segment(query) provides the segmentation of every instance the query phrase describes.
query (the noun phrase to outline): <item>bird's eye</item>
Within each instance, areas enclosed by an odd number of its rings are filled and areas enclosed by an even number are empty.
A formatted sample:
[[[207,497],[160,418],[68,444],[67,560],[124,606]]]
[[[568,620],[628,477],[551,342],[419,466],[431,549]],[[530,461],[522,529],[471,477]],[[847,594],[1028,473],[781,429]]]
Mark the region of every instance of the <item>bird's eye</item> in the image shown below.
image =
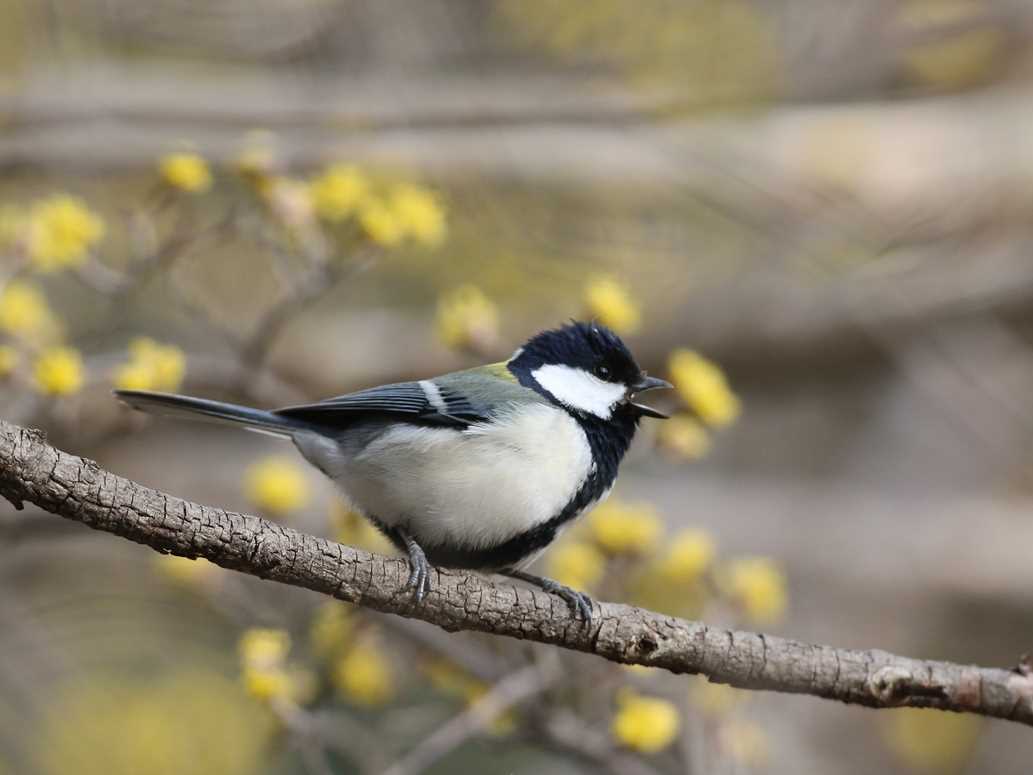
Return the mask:
[[[610,369],[604,365],[599,365],[595,368],[594,372],[597,377],[604,380],[608,379],[610,377],[611,373]]]

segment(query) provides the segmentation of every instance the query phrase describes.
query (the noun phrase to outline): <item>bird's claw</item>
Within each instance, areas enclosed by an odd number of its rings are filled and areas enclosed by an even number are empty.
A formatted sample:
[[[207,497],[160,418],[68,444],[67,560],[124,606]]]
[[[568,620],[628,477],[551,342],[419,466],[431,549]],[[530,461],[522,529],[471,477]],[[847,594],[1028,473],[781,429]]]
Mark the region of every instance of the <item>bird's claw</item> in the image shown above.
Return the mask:
[[[554,580],[515,569],[498,571],[503,575],[520,580],[538,587],[547,593],[554,594],[563,599],[575,615],[580,614],[586,624],[590,624],[592,617],[593,600],[587,594],[573,589]]]
[[[421,547],[413,541],[407,545],[411,572],[406,583],[406,588],[412,589],[416,602],[421,602],[430,590],[430,566]]]
[[[543,579],[542,589],[548,593],[555,594],[564,600],[570,607],[574,613],[579,614],[586,622],[590,622],[592,618],[593,601],[589,595],[561,584],[551,579]]]

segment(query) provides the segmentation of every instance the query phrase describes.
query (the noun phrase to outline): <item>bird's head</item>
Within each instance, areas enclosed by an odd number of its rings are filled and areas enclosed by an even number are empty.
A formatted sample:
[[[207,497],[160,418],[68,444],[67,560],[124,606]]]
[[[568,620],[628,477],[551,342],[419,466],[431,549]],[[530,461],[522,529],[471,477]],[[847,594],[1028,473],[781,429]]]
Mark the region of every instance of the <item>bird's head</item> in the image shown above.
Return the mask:
[[[650,407],[635,403],[632,399],[639,393],[658,388],[671,388],[670,382],[648,376],[639,367],[624,343],[613,331],[597,323],[573,322],[567,325],[537,334],[515,352],[508,365],[524,385],[528,384],[571,411],[608,420],[619,414],[637,419],[643,415],[663,419],[667,416]]]

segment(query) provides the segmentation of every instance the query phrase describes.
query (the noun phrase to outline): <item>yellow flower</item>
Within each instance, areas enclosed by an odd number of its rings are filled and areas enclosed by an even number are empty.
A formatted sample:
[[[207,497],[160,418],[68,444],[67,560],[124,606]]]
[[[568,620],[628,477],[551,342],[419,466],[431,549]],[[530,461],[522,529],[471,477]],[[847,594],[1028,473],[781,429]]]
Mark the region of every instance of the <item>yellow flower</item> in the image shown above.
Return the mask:
[[[291,693],[292,685],[285,666],[286,658],[290,648],[290,638],[287,632],[282,630],[256,628],[247,630],[240,638],[238,649],[243,670],[244,685],[248,693],[259,699],[265,700],[288,697]]]
[[[360,644],[349,650],[337,664],[332,676],[334,684],[341,693],[355,704],[365,706],[373,706],[380,705],[390,700],[394,693],[394,682],[391,671],[391,666],[379,648],[372,644]]]
[[[217,566],[203,558],[191,558],[174,555],[168,555],[160,554],[156,559],[156,569],[171,581],[188,586],[192,586],[205,583],[218,570]]]
[[[459,287],[443,295],[438,302],[435,325],[438,337],[450,349],[475,351],[489,348],[498,338],[498,311],[496,306],[477,286],[467,284]]]
[[[770,757],[770,744],[766,731],[755,723],[742,720],[731,720],[722,727],[720,735],[720,742],[727,755],[739,766],[751,769],[759,768],[766,765]]]
[[[130,362],[117,368],[112,379],[113,384],[118,388],[128,390],[147,390],[152,389],[152,372],[148,365]]]
[[[406,235],[405,226],[394,211],[382,199],[368,197],[361,204],[358,211],[358,220],[363,231],[371,241],[384,247],[396,247],[402,242]]]
[[[440,244],[446,235],[445,213],[438,199],[430,190],[411,184],[401,184],[396,186],[391,196],[391,207],[404,232],[420,244],[434,246]]]
[[[179,152],[166,155],[159,160],[159,172],[164,182],[171,187],[190,193],[203,193],[210,188],[212,181],[212,176],[206,160],[198,154],[190,152]]]
[[[162,345],[150,338],[138,337],[129,344],[130,360],[116,370],[113,380],[116,387],[124,389],[175,391],[179,388],[185,373],[185,356],[180,348],[170,345]]]
[[[659,424],[657,436],[661,448],[669,452],[676,458],[688,460],[694,460],[703,457],[710,448],[710,438],[704,426],[694,418],[686,414],[678,414]]]
[[[740,402],[728,386],[725,376],[718,366],[698,353],[687,349],[679,349],[670,354],[669,369],[675,387],[687,403],[706,424],[717,427],[723,427],[733,422],[740,414]]]
[[[706,531],[691,528],[682,530],[666,543],[666,551],[658,563],[658,572],[667,581],[679,584],[691,584],[697,581],[710,566],[715,554],[715,545],[712,537]]]
[[[269,668],[283,665],[290,650],[291,640],[289,634],[283,629],[253,628],[245,631],[238,642],[238,650],[241,661],[245,666],[259,668]]]
[[[640,328],[641,316],[639,306],[631,297],[626,287],[612,277],[601,276],[592,280],[585,289],[585,304],[587,314],[617,332],[623,334],[632,334]]]
[[[602,576],[605,566],[605,557],[591,544],[575,541],[567,541],[552,549],[548,559],[548,575],[557,581],[572,588],[584,590],[592,587]]]
[[[317,611],[310,626],[309,635],[311,646],[314,653],[319,656],[325,657],[335,652],[347,643],[350,636],[355,628],[355,621],[350,608],[338,601],[330,601],[321,605]]]
[[[361,548],[374,553],[390,553],[394,552],[394,546],[387,537],[368,520],[339,500],[331,502],[330,513],[330,520],[335,529],[335,539],[340,543]]]
[[[264,629],[252,629],[245,632],[239,643],[239,649],[244,687],[248,694],[259,700],[287,700],[297,703],[311,701],[317,690],[315,678],[311,672],[300,668],[287,666],[286,658],[290,648],[290,637],[284,630]]]
[[[246,692],[256,699],[264,701],[277,700],[287,700],[294,703],[305,703],[311,701],[319,691],[315,676],[309,671],[297,667],[287,668],[282,666],[264,667],[245,666],[243,672],[243,683]]]
[[[247,693],[259,700],[270,700],[276,698],[284,698],[291,695],[291,681],[286,671],[282,669],[267,669],[245,668],[243,674],[244,686]]]
[[[295,464],[289,460],[276,457],[270,457],[253,464],[248,470],[245,477],[245,490],[247,497],[259,508],[274,515],[281,515],[305,507],[310,500],[308,483],[304,472]]]
[[[656,545],[662,532],[662,524],[654,509],[647,504],[629,504],[613,499],[593,509],[588,518],[588,523],[593,537],[598,546],[608,553],[613,554],[627,553],[638,554],[647,552]]]
[[[958,772],[962,770],[978,739],[982,726],[980,719],[969,715],[950,713],[933,709],[904,708],[881,712],[882,733],[890,750],[910,769],[921,772]]]
[[[643,753],[655,753],[661,751],[673,742],[680,729],[680,719],[676,705],[664,699],[646,696],[627,691],[618,697],[619,709],[613,720],[611,730],[615,739],[624,746]]]
[[[43,351],[37,358],[34,365],[34,377],[37,390],[43,394],[55,396],[67,396],[80,390],[84,381],[84,371],[81,356],[75,349],[67,347],[51,347]]]
[[[783,615],[787,605],[787,583],[784,573],[771,559],[763,557],[744,557],[729,562],[718,574],[718,583],[722,591],[740,605],[749,619],[758,624],[767,624],[776,621]]]
[[[356,166],[344,164],[336,164],[329,167],[309,184],[310,195],[314,209],[317,215],[327,221],[334,223],[341,222],[355,213],[369,191],[369,181],[365,174]]]
[[[185,355],[181,349],[172,345],[162,345],[146,337],[135,338],[130,344],[129,348],[131,355],[138,360],[151,363],[155,373],[155,383],[161,390],[172,390],[179,387],[185,372]]]
[[[19,351],[10,345],[0,345],[0,378],[6,377],[15,371],[20,363],[21,355]]]
[[[30,210],[29,237],[29,256],[33,265],[42,272],[52,272],[81,265],[85,262],[89,248],[102,238],[105,232],[104,221],[89,209],[80,199],[66,195],[59,195],[35,203]]]
[[[0,291],[0,330],[16,336],[37,341],[56,338],[59,332],[59,326],[51,311],[44,295],[34,284],[17,281],[13,281]]]

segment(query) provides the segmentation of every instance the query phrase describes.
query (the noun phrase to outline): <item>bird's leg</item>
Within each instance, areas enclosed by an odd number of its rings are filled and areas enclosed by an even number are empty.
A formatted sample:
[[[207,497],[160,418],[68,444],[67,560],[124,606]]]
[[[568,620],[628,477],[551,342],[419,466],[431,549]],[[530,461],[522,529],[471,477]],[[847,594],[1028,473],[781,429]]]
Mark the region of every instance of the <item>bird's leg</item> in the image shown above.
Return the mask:
[[[418,604],[430,590],[430,567],[423,549],[407,531],[402,528],[396,528],[396,532],[402,540],[408,553],[411,572],[405,587],[414,589],[415,600]]]
[[[557,595],[565,601],[575,613],[579,613],[586,622],[590,622],[592,615],[593,600],[587,594],[573,589],[551,579],[535,575],[518,570],[499,570],[500,575],[504,575],[538,587],[548,593]]]

